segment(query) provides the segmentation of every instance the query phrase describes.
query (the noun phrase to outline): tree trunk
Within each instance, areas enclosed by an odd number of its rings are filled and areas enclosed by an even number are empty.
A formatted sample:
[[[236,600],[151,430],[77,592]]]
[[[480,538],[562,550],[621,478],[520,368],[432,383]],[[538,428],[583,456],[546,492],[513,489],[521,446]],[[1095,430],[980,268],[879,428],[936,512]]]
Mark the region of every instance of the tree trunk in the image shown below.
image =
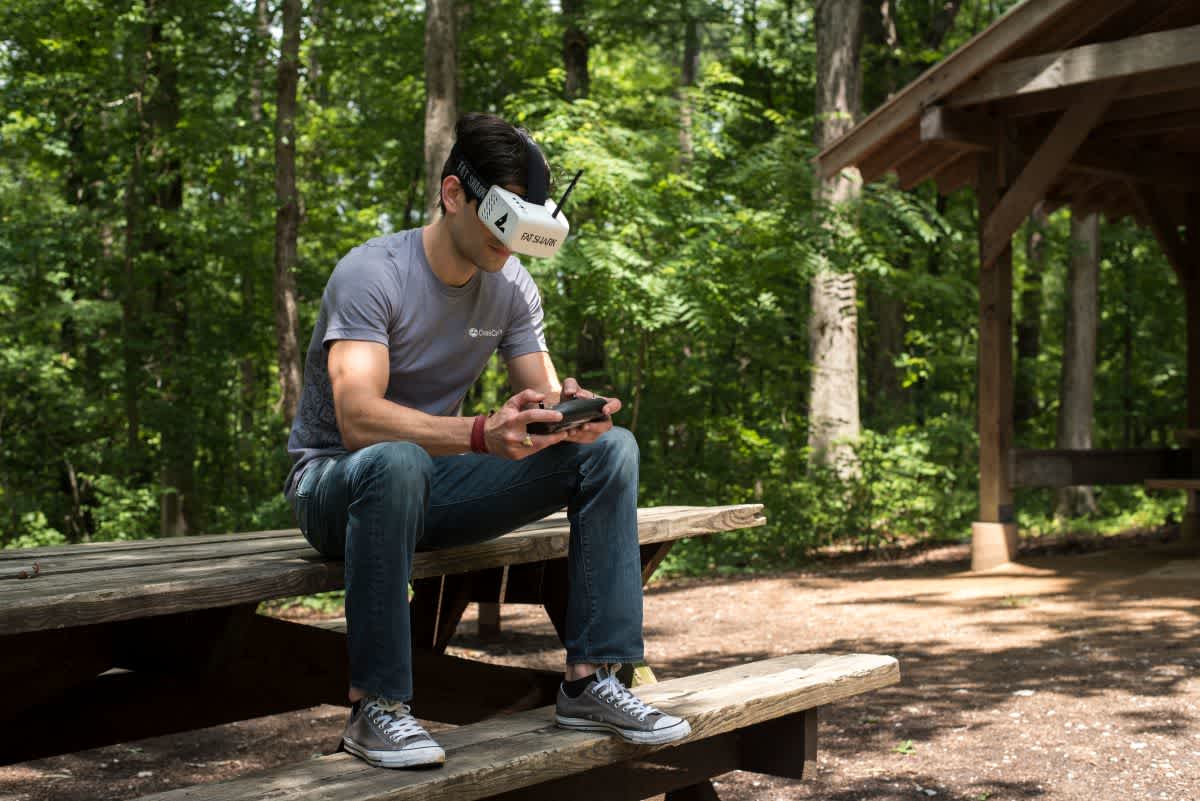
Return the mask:
[[[864,344],[864,359],[867,363],[867,398],[864,403],[868,420],[880,418],[882,422],[895,421],[902,408],[903,396],[899,372],[896,367],[896,361],[903,352],[905,335],[904,305],[893,289],[876,280],[868,283],[866,303],[874,329],[874,342]]]
[[[1072,247],[1067,280],[1065,326],[1056,445],[1060,449],[1087,449],[1092,447],[1093,403],[1099,317],[1098,293],[1100,248],[1098,215],[1093,213],[1082,218],[1073,215],[1071,226]],[[1062,519],[1098,513],[1092,487],[1068,487],[1056,491],[1055,515]]]
[[[865,304],[868,318],[873,324],[874,342],[863,342],[867,393],[863,403],[863,415],[875,425],[885,425],[901,410],[902,398],[900,375],[895,366],[896,359],[903,352],[905,332],[905,304],[900,294],[878,278],[867,279]],[[891,97],[897,89],[899,65],[896,55],[901,47],[896,19],[896,0],[882,0],[878,4],[867,7],[873,12],[864,18],[864,36],[872,41],[879,52],[887,54],[882,60],[882,83],[886,97]]]
[[[564,0],[562,7],[566,29],[564,36],[563,57],[565,74],[564,95],[568,101],[587,98],[589,90],[589,54],[590,40],[582,25],[586,7],[586,0]],[[576,341],[577,364],[576,375],[581,385],[602,394],[610,393],[607,376],[607,353],[604,323],[599,317],[585,316],[580,323]]]
[[[167,233],[172,226],[168,219],[179,214],[183,200],[182,163],[172,138],[181,117],[178,69],[172,54],[173,48],[164,35],[171,12],[170,3],[148,3],[146,12],[150,20],[148,68],[152,90],[146,101],[145,119],[148,132],[145,165],[151,218],[143,231],[142,252],[154,255],[154,309],[167,330],[157,332],[161,342],[160,367],[161,394],[155,421],[162,438],[162,484],[164,488],[160,506],[161,533],[165,536],[185,536],[197,526],[198,510],[195,495],[195,406],[190,377],[189,296],[187,290],[187,258],[177,247],[177,240]]]
[[[255,138],[260,135],[265,115],[264,79],[267,73],[267,51],[271,41],[270,26],[273,18],[268,0],[255,0],[255,29],[252,35],[256,55],[251,64],[249,99],[249,111]],[[250,464],[253,444],[254,413],[258,403],[259,368],[255,357],[244,354],[239,362],[240,390],[239,449],[242,464]],[[254,255],[254,251],[252,247],[243,261],[241,273],[242,317],[247,330],[254,330],[257,305],[255,291],[257,273],[260,268]],[[260,183],[256,179],[247,195],[249,218],[254,226],[258,225],[261,207],[259,191]]]
[[[424,49],[426,102],[424,136],[426,207],[429,219],[433,219],[437,211],[440,197],[441,172],[453,144],[455,123],[457,118],[457,47],[454,8],[454,0],[426,0],[426,20]]]
[[[140,343],[145,339],[142,291],[139,279],[139,259],[142,248],[142,231],[145,201],[142,188],[145,154],[149,134],[145,114],[145,96],[150,76],[148,62],[150,57],[149,30],[142,50],[133,49],[127,62],[132,65],[142,65],[136,76],[131,76],[135,82],[133,101],[135,137],[123,200],[124,221],[122,277],[120,294],[122,311],[120,331],[122,354],[123,397],[126,422],[126,474],[131,477],[143,474],[147,467],[141,445],[141,380],[144,360]]]
[[[327,81],[325,81],[321,62],[321,48],[314,42],[320,39],[315,35],[326,20],[324,16],[325,8],[325,0],[310,0],[309,10],[310,38],[308,50],[308,67],[306,77],[306,91],[310,92],[316,103],[321,106],[328,105],[329,95]]]
[[[963,0],[946,0],[939,11],[934,15],[926,31],[925,38],[925,45],[928,50],[938,50],[953,26],[955,20],[963,4]]]
[[[810,349],[812,375],[809,402],[809,444],[812,462],[834,466],[843,476],[855,474],[858,468],[850,444],[860,432],[857,350],[857,288],[854,274],[823,270],[814,277],[811,290]],[[861,107],[860,56],[862,40],[862,0],[819,0],[816,17],[817,57],[817,145],[822,148],[852,127]],[[852,201],[861,192],[861,179],[853,169],[824,180],[819,190],[824,203],[835,207]]]
[[[277,111],[275,133],[276,174],[275,178],[276,202],[274,279],[275,289],[274,306],[280,388],[280,412],[289,423],[296,414],[301,387],[301,367],[298,340],[298,319],[294,270],[298,262],[297,240],[301,218],[300,203],[296,183],[295,154],[295,119],[297,108],[298,70],[302,8],[300,0],[283,0],[282,9],[283,32],[277,82]]]
[[[682,0],[681,9],[684,19],[684,44],[681,73],[679,138],[680,144],[680,161],[681,169],[686,172],[690,167],[694,157],[693,126],[693,114],[691,89],[695,86],[699,71],[701,45],[699,23],[688,7],[688,0]]]
[[[565,72],[564,95],[568,101],[588,97],[590,88],[589,61],[590,40],[586,32],[581,26],[581,21],[586,9],[586,0],[563,0],[562,8],[565,24],[563,43],[563,56]]]
[[[1026,270],[1020,298],[1020,316],[1016,324],[1016,371],[1014,393],[1014,421],[1019,431],[1035,418],[1040,408],[1040,401],[1037,390],[1037,362],[1040,351],[1040,335],[1044,262],[1046,215],[1042,204],[1038,203],[1030,214],[1026,242]]]

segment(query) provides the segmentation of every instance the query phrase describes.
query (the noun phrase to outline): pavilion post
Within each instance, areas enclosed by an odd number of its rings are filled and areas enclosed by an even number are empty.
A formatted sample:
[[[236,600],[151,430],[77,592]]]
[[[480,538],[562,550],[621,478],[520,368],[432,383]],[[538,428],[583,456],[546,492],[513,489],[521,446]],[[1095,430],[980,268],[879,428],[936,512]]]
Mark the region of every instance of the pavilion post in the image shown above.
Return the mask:
[[[990,242],[986,223],[1001,198],[1014,171],[1010,154],[1000,148],[982,154],[979,163],[978,197],[980,228],[979,234],[981,254],[978,371],[978,427],[980,446],[979,519],[972,526],[972,570],[981,570],[1011,561],[1016,556],[1017,532],[1014,512],[1010,452],[1013,442],[1013,352],[1012,335],[1013,279],[1011,235],[1005,232],[1006,243]],[[983,265],[982,253],[999,252],[989,265]]]
[[[1187,200],[1187,246],[1185,251],[1187,262],[1181,266],[1180,275],[1186,301],[1187,416],[1186,420],[1187,430],[1185,444],[1190,449],[1193,475],[1200,475],[1200,405],[1200,194],[1191,194]],[[1187,491],[1187,506],[1183,520],[1182,533],[1184,540],[1196,546],[1200,545],[1200,492]]]
[[[1196,269],[1194,265],[1192,276],[1183,283],[1186,298],[1187,338],[1186,348],[1187,368],[1187,428],[1184,444],[1191,450],[1192,475],[1200,475],[1200,439],[1196,436],[1200,427],[1200,279],[1195,274]],[[1200,512],[1196,490],[1188,490],[1187,495],[1187,507],[1183,518],[1182,535],[1184,540],[1200,546]]]

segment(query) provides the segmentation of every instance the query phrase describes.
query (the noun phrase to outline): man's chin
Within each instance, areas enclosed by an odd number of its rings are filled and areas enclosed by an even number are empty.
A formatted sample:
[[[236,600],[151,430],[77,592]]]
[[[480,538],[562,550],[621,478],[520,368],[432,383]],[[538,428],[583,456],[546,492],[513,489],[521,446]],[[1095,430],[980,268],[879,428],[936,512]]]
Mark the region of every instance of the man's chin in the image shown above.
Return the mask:
[[[511,256],[511,251],[504,248],[496,248],[489,245],[484,248],[483,258],[476,264],[479,268],[489,272],[497,272],[501,270]]]

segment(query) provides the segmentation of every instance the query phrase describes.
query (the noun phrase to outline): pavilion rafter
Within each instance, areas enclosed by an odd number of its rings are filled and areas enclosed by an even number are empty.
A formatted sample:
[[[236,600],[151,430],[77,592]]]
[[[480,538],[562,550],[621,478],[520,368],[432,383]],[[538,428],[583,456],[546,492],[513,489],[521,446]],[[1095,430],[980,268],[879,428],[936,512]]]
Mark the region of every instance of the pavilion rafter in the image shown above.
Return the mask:
[[[947,106],[960,107],[1011,99],[1044,92],[1133,77],[1161,71],[1200,66],[1200,25],[1186,28],[1156,32],[1120,40],[1091,44],[1063,51],[1019,59],[996,65],[947,98]]]
[[[985,270],[993,265],[1010,238],[1063,169],[1102,116],[1107,107],[1118,94],[1122,85],[1117,81],[1111,81],[1088,88],[1075,105],[1066,111],[1058,123],[1036,150],[1012,185],[1005,193],[987,219],[984,230],[984,246],[982,254],[982,265]]]

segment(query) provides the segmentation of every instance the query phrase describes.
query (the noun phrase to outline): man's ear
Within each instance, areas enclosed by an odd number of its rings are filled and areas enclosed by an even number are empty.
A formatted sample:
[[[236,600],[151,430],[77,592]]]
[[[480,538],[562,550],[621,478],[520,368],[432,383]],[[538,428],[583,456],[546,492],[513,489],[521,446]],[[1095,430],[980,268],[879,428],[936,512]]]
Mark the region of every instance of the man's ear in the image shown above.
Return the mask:
[[[459,178],[454,175],[448,175],[443,179],[440,187],[442,203],[447,213],[460,213],[467,202],[466,195]]]

